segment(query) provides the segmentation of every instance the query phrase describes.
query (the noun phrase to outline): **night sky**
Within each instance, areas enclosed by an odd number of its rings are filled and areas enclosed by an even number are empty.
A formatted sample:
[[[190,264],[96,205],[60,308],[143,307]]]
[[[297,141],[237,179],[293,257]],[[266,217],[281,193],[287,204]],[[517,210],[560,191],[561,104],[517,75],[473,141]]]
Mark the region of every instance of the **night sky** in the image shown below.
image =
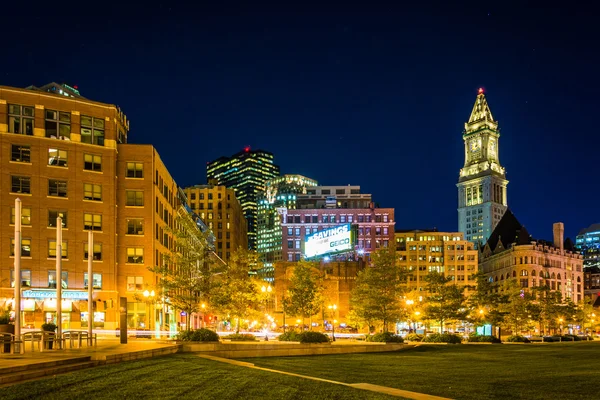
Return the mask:
[[[205,184],[205,162],[240,151],[245,145],[273,152],[282,172],[303,174],[325,185],[359,185],[383,207],[396,208],[396,229],[420,228],[457,229],[457,178],[464,161],[462,130],[474,104],[478,87],[484,87],[494,118],[500,122],[499,160],[507,170],[509,206],[534,237],[552,239],[552,222],[564,221],[569,237],[600,219],[597,210],[600,188],[594,174],[599,165],[600,135],[598,131],[598,22],[592,10],[500,8],[487,1],[462,12],[458,6],[446,10],[431,6],[422,10],[390,6],[300,6],[288,9],[222,2],[222,9],[197,5],[195,9],[175,2],[163,6],[146,3],[143,8],[102,2],[93,10],[81,4],[62,9],[54,4],[17,9],[3,4],[3,44],[0,59],[0,85],[22,87],[55,81],[78,85],[83,97],[119,105],[131,121],[130,143],[153,143],[179,185]]]

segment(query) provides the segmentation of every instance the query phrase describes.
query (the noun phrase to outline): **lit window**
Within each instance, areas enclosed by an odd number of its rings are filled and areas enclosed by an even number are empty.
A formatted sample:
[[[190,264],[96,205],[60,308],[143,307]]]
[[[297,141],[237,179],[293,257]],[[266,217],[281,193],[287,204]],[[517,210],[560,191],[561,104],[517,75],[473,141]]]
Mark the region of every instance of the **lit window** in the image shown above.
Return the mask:
[[[134,248],[127,248],[127,262],[130,263],[139,264],[143,264],[144,262],[144,249],[140,247],[136,247]]]
[[[22,238],[21,241],[21,256],[26,257],[31,257],[31,239],[29,238]],[[14,256],[15,254],[14,248],[15,244],[15,239],[11,238],[10,256]]]
[[[100,155],[84,154],[84,170],[94,171],[97,172],[101,172],[102,170],[102,158]]]
[[[84,183],[84,199],[86,200],[101,201],[102,199],[102,186],[100,185],[88,183]]]
[[[93,288],[96,289],[101,289],[102,287],[102,274],[98,273],[93,273]],[[84,271],[84,288],[87,289],[88,287],[88,273]]]
[[[57,244],[56,240],[49,240],[48,243],[48,257],[51,258],[56,258],[57,252]],[[63,258],[67,258],[68,256],[67,246],[67,242],[62,241],[61,253],[61,257]]]
[[[102,229],[102,215],[98,214],[84,213],[84,230],[88,230],[101,231]]]
[[[34,127],[34,107],[25,106],[9,104],[8,107],[8,132],[12,133],[28,135],[33,135]]]
[[[127,291],[139,291],[143,290],[143,277],[139,276],[128,276],[127,279]]]
[[[143,178],[143,163],[139,162],[127,162],[126,164],[127,168],[126,173],[126,177],[131,178]]]
[[[57,218],[60,216],[62,219],[62,226],[63,228],[67,228],[67,211],[57,211],[49,210],[48,213],[48,227],[56,227]]]
[[[31,208],[23,208],[22,206],[21,211],[21,224],[25,226],[30,226],[31,224]],[[11,215],[10,224],[13,225],[15,224],[16,214],[16,209],[13,207],[11,207]]]
[[[60,112],[52,110],[45,110],[45,136],[49,138],[69,139],[71,131],[71,114],[67,112]]]
[[[100,243],[94,243],[93,246],[93,250],[92,259],[95,261],[101,261],[102,259],[102,244]],[[89,256],[88,251],[88,243],[84,243],[84,260],[87,260]]]
[[[143,206],[144,202],[143,191],[139,191],[127,190],[126,193],[126,205],[129,206]]]
[[[66,167],[67,165],[67,151],[53,148],[48,149],[48,165]]]
[[[143,219],[128,219],[127,222],[127,234],[132,235],[143,235]]]
[[[96,118],[88,116],[81,115],[80,121],[81,127],[81,142],[83,143],[94,144],[104,146],[104,134],[105,122],[103,118]]]

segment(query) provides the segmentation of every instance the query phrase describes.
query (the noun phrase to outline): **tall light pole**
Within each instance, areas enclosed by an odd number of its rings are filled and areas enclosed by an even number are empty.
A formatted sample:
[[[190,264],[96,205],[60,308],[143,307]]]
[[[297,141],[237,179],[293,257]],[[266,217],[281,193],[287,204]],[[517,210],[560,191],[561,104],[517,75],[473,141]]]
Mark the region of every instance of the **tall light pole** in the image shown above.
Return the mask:
[[[59,339],[62,338],[62,218],[58,215],[56,222],[56,264],[57,286],[56,294],[57,298],[56,303],[57,325],[57,336]],[[58,342],[58,347],[61,348],[62,341],[60,339]]]
[[[88,339],[90,344],[92,343],[93,327],[94,318],[93,305],[93,266],[93,251],[94,247],[93,236],[93,232],[91,229],[88,233],[88,298]]]
[[[262,293],[265,294],[265,303],[264,307],[265,317],[267,316],[267,310],[268,312],[267,304],[269,296],[272,291],[272,287],[269,285],[265,286],[264,284],[261,288]],[[267,333],[268,329],[268,321],[267,324],[267,329],[265,329],[265,341],[268,341],[268,337]]]
[[[327,306],[329,307],[327,308],[332,311],[332,315],[333,319],[332,324],[332,341],[336,341],[335,336],[335,325],[336,321],[335,318],[335,314],[337,309],[337,305],[335,304]]]
[[[154,311],[152,305],[154,301],[155,297],[155,291],[153,290],[150,291],[146,290],[143,293],[145,300],[149,307],[148,318],[148,325],[149,330],[153,329],[150,326],[150,321],[152,320],[154,321],[152,325],[156,327],[156,322],[154,318]]]
[[[18,197],[15,201],[15,234],[14,257],[14,277],[15,281],[14,292],[15,301],[14,305],[15,309],[15,337],[18,339],[21,333],[21,211],[22,213],[21,205],[22,207],[21,201]]]

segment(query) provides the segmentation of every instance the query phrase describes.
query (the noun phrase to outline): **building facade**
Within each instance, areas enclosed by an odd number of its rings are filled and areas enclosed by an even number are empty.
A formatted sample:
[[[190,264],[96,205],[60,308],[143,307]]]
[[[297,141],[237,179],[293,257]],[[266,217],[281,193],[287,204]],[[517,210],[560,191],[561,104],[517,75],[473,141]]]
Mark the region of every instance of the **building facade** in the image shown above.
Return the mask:
[[[361,193],[360,186],[349,186],[320,186],[308,187],[305,193],[298,195],[297,202],[297,208],[305,209],[336,208],[355,209],[362,208],[368,208],[372,200],[371,194]]]
[[[592,267],[596,267],[600,268],[600,223],[591,225],[587,228],[581,230],[576,237],[575,248],[583,255],[585,268]]]
[[[191,209],[202,219],[215,236],[215,250],[218,256],[226,261],[230,259],[231,254],[239,248],[248,249],[248,244],[247,225],[244,213],[233,189],[227,188],[224,186],[210,184],[206,185],[197,185],[183,189],[187,198]]]
[[[544,241],[532,239],[526,229],[508,209],[479,255],[479,267],[492,281],[501,283],[510,280],[516,280],[519,286],[525,291],[537,287],[547,286],[551,290],[561,292],[563,299],[571,298],[574,302],[582,301],[584,297],[583,257],[576,252],[567,251],[564,247],[564,226],[561,222],[553,224],[553,242],[549,243]]]
[[[315,273],[322,277],[323,291],[323,310],[305,321],[306,325],[311,321],[317,328],[325,326],[327,330],[331,330],[331,326],[335,324],[336,333],[348,326],[348,314],[350,310],[350,303],[351,293],[355,286],[358,273],[366,267],[366,263],[361,259],[356,261],[330,262],[320,261],[315,268]],[[298,319],[302,316],[290,315],[285,315],[283,307],[284,301],[296,263],[292,262],[276,262],[274,266],[275,278],[273,297],[270,302],[274,316],[278,326],[298,326]],[[336,305],[336,310],[328,309],[329,305]]]
[[[257,250],[261,257],[263,266],[259,273],[262,279],[272,282],[274,279],[274,270],[273,266],[275,262],[283,261],[283,239],[281,225],[281,213],[283,209],[297,209],[297,195],[306,194],[308,185],[313,187],[318,184],[315,180],[299,175],[286,174],[266,181],[264,192],[258,196]]]
[[[58,321],[56,314],[56,285],[60,283],[64,289],[63,314],[60,319],[64,328],[79,328],[87,326],[87,250],[88,231],[94,232],[93,274],[95,317],[95,326],[115,330],[118,312],[117,249],[117,146],[126,142],[129,123],[118,107],[85,99],[65,86],[52,84],[45,89],[0,87],[0,161],[1,165],[0,228],[0,305],[8,306],[14,297],[14,235],[15,199],[19,198],[22,203],[21,281],[23,288],[23,327],[39,327],[43,322]],[[56,277],[56,221],[58,216],[62,216],[62,277]]]
[[[15,199],[20,198],[22,206],[21,272],[23,328],[39,328],[45,322],[60,322],[64,330],[88,327],[88,282],[92,280],[94,309],[93,324],[96,329],[116,329],[119,325],[119,298],[127,298],[127,327],[133,329],[174,331],[182,316],[170,307],[167,294],[162,293],[158,285],[159,277],[149,269],[161,264],[174,249],[175,216],[181,214],[192,221],[194,216],[186,206],[186,200],[152,145],[126,144],[129,122],[117,106],[84,99],[75,87],[52,83],[41,88],[32,87],[25,89],[0,87],[0,162],[1,166],[0,201],[0,307],[12,306],[14,301],[14,259]],[[56,277],[57,242],[57,216],[62,217],[62,277]],[[62,316],[56,316],[56,288],[59,283],[63,289]],[[89,254],[92,258],[92,277],[87,277]],[[93,232],[94,247],[88,248],[88,232]],[[198,238],[203,237],[198,226]]]
[[[498,123],[493,117],[482,89],[480,89],[472,112],[463,132],[465,163],[459,174],[458,191],[458,230],[464,234],[466,239],[484,245],[507,208],[507,182],[504,168],[500,165],[499,156],[499,134]]]
[[[282,210],[283,261],[298,261],[303,258],[306,236],[330,228],[346,224],[350,224],[356,227],[356,240],[353,251],[349,254],[343,255],[342,258],[349,259],[364,255],[368,257],[376,249],[393,245],[395,239],[394,234],[394,208],[376,208],[372,202],[368,208],[331,208]]]
[[[459,232],[444,232],[412,230],[414,231],[399,231],[395,233],[396,250],[399,264],[407,274],[407,289],[420,292],[426,291],[427,285],[425,278],[430,272],[437,272],[451,278],[457,285],[467,287],[476,283],[474,276],[478,271],[478,253],[472,242],[465,240],[463,234]]]
[[[268,180],[280,175],[279,166],[275,165],[273,154],[262,150],[252,150],[247,146],[244,150],[229,157],[222,157],[207,164],[207,180],[215,179],[218,185],[234,189],[247,221],[248,243],[249,248],[256,250],[257,246],[257,226],[258,210],[257,201],[258,197],[265,189],[264,184]]]

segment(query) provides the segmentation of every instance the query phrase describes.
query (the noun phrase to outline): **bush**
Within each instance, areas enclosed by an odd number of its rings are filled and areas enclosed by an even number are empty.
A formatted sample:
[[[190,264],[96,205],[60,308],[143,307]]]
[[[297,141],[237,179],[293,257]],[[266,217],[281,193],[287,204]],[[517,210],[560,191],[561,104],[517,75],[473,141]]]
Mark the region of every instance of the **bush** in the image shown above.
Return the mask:
[[[421,334],[411,333],[404,338],[408,341],[422,341],[424,337],[425,336]]]
[[[300,340],[300,335],[296,331],[290,330],[278,336],[278,340],[281,341],[290,341],[299,342]]]
[[[512,335],[507,338],[507,342],[515,342],[530,343],[530,340],[527,338],[523,336],[519,335]]]
[[[0,325],[6,325],[10,323],[10,308],[6,309],[2,308],[1,310],[0,308]]]
[[[257,339],[255,335],[251,334],[236,334],[235,333],[224,337],[227,339],[229,339],[233,341],[256,341]]]
[[[424,338],[423,342],[428,343],[444,343],[459,344],[462,342],[462,338],[460,336],[453,334],[448,334],[446,333],[442,334],[434,333]]]
[[[308,331],[307,332],[303,332],[298,335],[300,343],[327,343],[330,341],[329,336],[326,335],[320,332],[316,332]]]
[[[563,341],[581,341],[581,339],[580,337],[575,335],[568,334],[563,336]]]
[[[46,332],[55,332],[57,328],[57,325],[53,323],[45,323],[41,325],[42,330]]]
[[[181,331],[177,336],[177,339],[182,341],[205,342],[219,342],[219,337],[217,333],[213,331],[208,329],[202,328],[203,329]]]
[[[490,343],[502,343],[499,339],[494,336],[484,335],[469,335],[468,342]]]
[[[366,341],[371,342],[375,342],[398,343],[403,343],[404,339],[400,336],[394,334],[390,332],[381,332],[383,333],[378,333],[374,335],[370,335],[366,337]]]

